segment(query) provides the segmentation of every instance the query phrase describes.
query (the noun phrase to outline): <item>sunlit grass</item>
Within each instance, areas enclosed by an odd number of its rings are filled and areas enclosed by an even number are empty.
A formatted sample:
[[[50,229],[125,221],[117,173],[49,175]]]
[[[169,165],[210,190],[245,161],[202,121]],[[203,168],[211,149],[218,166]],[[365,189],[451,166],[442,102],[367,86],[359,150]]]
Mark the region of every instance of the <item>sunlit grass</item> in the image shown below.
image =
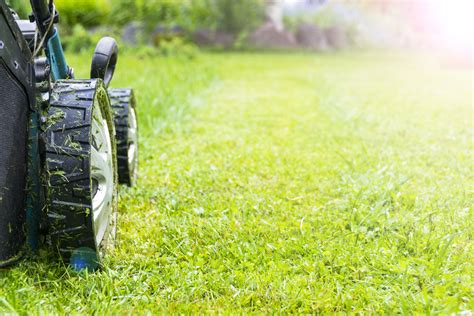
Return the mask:
[[[137,90],[141,128],[141,173],[138,187],[121,191],[119,238],[117,249],[107,259],[103,270],[94,274],[78,275],[45,259],[24,262],[13,269],[0,272],[0,310],[16,312],[48,310],[63,313],[135,312],[144,310],[176,312],[232,311],[331,312],[452,312],[473,309],[473,156],[472,75],[470,71],[442,68],[433,61],[414,56],[392,56],[376,54],[338,55],[334,56],[251,54],[205,55],[195,60],[122,58],[115,86],[133,86]],[[74,57],[79,74],[86,75],[88,61],[85,57]]]

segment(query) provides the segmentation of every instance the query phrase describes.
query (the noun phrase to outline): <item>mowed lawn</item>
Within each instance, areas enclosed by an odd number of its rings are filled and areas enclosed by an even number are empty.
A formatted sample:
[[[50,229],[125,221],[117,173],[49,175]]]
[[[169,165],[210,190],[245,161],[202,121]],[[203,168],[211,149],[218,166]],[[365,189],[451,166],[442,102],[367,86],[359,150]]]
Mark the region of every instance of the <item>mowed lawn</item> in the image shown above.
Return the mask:
[[[122,57],[114,86],[134,86],[137,91],[141,129],[141,160],[140,179],[135,189],[121,188],[120,217],[117,249],[106,259],[103,270],[92,274],[78,274],[50,260],[48,253],[0,273],[0,310],[10,312],[56,311],[60,313],[169,312],[259,312],[308,313],[357,312],[446,313],[473,310],[474,225],[473,86],[472,71],[450,67],[427,56],[368,53],[327,55],[234,53],[230,54],[204,54],[195,59]],[[86,75],[89,61],[85,55],[71,58],[78,74]]]

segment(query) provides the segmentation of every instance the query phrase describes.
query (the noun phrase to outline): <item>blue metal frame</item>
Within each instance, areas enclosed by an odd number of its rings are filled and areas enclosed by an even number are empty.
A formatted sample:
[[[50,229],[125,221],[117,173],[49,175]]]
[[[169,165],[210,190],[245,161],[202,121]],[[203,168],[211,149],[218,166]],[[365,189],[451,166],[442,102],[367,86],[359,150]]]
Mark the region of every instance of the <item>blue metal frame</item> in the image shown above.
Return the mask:
[[[56,28],[54,28],[52,35],[49,39],[47,43],[46,50],[46,54],[48,58],[51,69],[53,81],[64,79],[68,79],[69,69],[65,57],[60,38],[58,32]]]

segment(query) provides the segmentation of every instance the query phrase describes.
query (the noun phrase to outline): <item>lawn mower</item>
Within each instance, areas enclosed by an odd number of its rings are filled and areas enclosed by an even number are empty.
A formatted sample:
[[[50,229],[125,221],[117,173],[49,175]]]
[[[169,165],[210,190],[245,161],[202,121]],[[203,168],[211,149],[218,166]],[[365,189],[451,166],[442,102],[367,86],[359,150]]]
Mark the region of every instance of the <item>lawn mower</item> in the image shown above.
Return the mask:
[[[59,15],[52,0],[30,0],[32,12],[28,20],[21,20],[15,12],[10,9],[5,0],[0,0],[0,267],[8,266],[29,255],[38,253],[39,249],[50,247],[57,256],[76,269],[97,268],[105,254],[113,247],[116,235],[119,182],[132,187],[137,179],[138,156],[136,103],[133,89],[108,89],[117,64],[118,50],[116,41],[109,37],[102,38],[97,45],[92,58],[90,79],[75,79],[73,69],[67,63],[56,25],[59,21]]]

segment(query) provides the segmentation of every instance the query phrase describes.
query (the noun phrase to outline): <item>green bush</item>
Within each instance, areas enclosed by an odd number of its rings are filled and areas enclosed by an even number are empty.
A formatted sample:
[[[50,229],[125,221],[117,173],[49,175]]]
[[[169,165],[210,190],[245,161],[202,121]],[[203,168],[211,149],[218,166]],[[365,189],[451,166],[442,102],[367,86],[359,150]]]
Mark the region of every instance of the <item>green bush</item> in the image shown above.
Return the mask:
[[[241,0],[237,1],[233,0],[194,0],[189,7],[189,15],[192,20],[193,27],[208,27],[236,35],[254,29],[263,20],[264,14],[264,0]]]
[[[116,25],[124,25],[129,22],[135,20],[142,20],[141,11],[141,7],[142,1],[134,0],[113,0],[111,6],[111,12],[109,20],[110,23]]]
[[[78,24],[88,27],[96,26],[102,24],[107,21],[111,8],[109,0],[56,0],[54,2],[60,14],[62,21],[63,22],[71,26]]]
[[[257,26],[259,22],[263,19],[263,15],[264,11],[263,2],[258,0],[242,0],[238,1],[230,0],[215,0],[215,8],[217,11],[217,27],[219,30],[228,32],[232,34],[240,34],[240,33],[253,28]]]
[[[188,30],[192,30],[199,27],[216,28],[216,11],[213,6],[214,0],[196,0],[192,1],[186,9],[186,13],[181,20],[182,26],[188,29]]]
[[[168,24],[178,23],[181,18],[185,8],[186,4],[184,1],[174,1],[176,2],[157,0],[149,0],[144,2],[142,6],[143,18],[144,22],[150,26],[150,27],[154,27],[157,23]]]
[[[74,52],[80,52],[91,49],[94,45],[94,40],[92,35],[88,33],[86,29],[80,24],[76,24],[71,30],[71,34],[67,34],[66,36],[62,36],[62,40],[64,48],[69,51]]]
[[[168,24],[177,22],[184,11],[184,7],[187,5],[187,1],[180,1],[144,0],[113,0],[111,6],[110,23],[116,25],[124,25],[132,21],[143,21],[150,29],[158,23]]]

